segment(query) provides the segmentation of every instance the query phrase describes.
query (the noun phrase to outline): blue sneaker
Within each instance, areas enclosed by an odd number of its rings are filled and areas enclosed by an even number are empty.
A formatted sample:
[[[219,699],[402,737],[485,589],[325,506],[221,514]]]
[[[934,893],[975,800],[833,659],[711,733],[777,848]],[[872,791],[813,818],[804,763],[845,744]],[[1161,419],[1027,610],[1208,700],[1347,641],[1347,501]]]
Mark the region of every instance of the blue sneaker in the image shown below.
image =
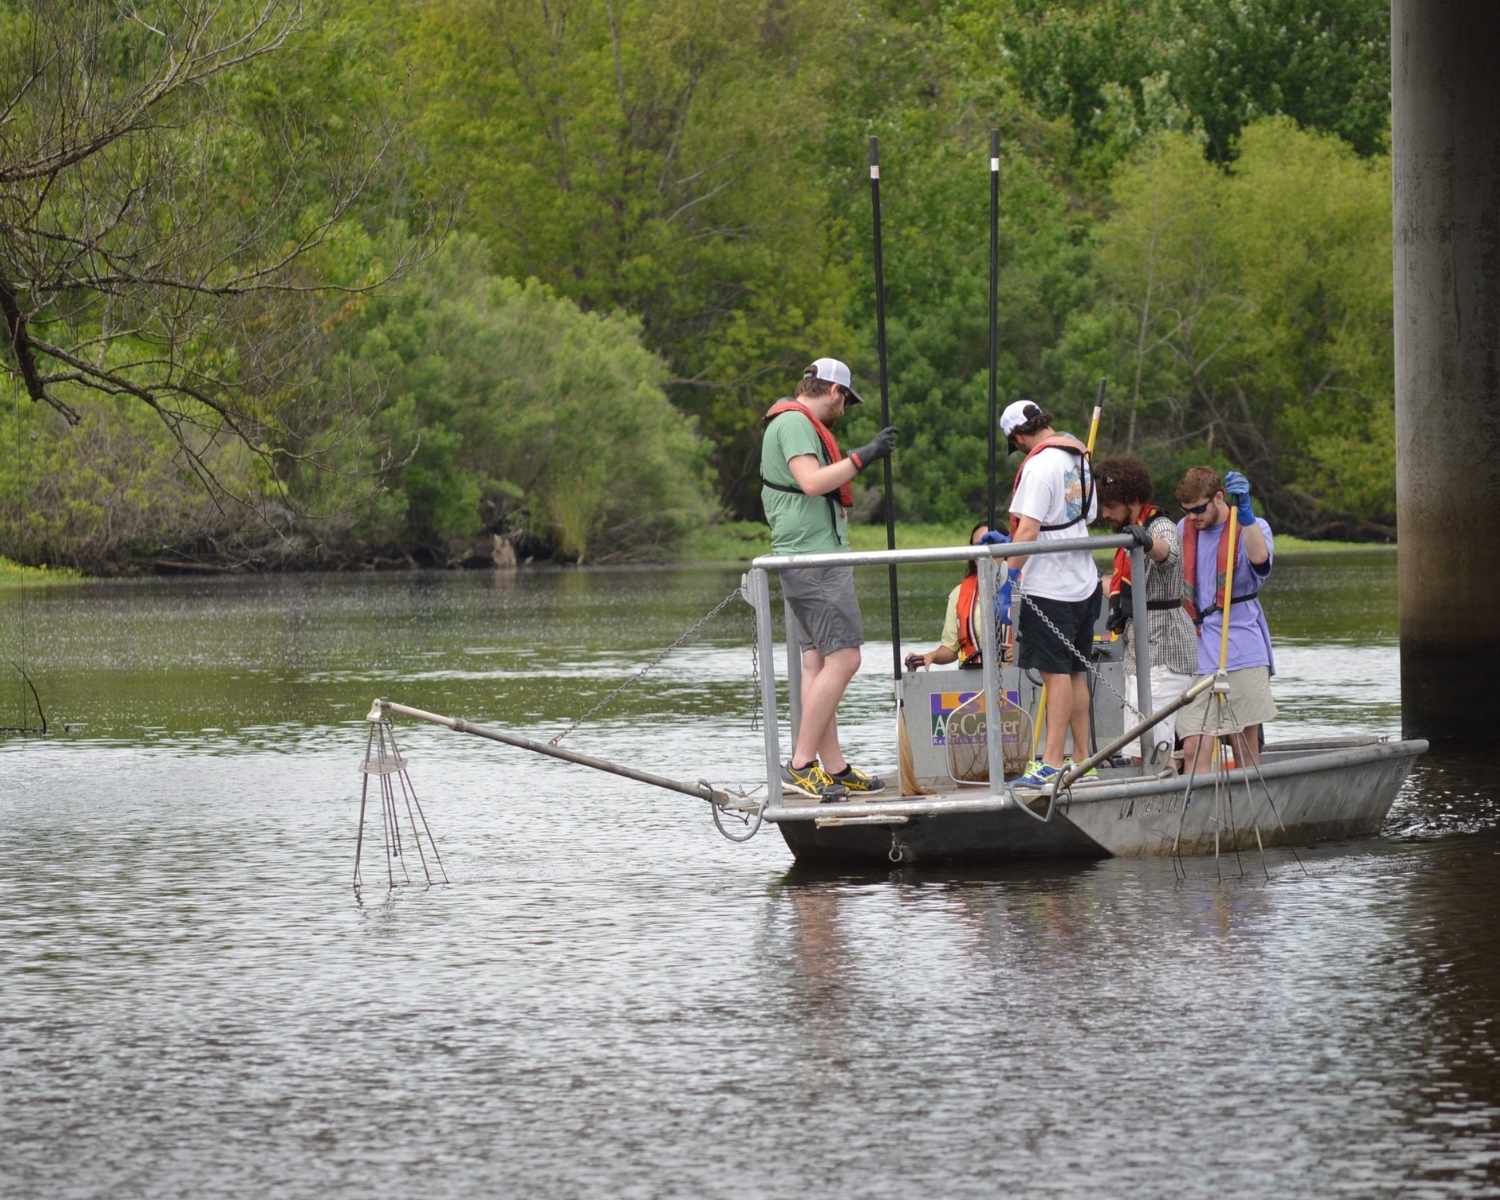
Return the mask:
[[[1097,767],[1091,767],[1079,777],[1086,780],[1097,779],[1100,777]],[[1065,758],[1064,763],[1064,769],[1071,769],[1074,765],[1072,758]]]
[[[1039,761],[1033,760],[1028,766],[1026,773],[1015,781],[1014,786],[1024,788],[1039,788],[1048,787],[1060,773],[1059,769]]]

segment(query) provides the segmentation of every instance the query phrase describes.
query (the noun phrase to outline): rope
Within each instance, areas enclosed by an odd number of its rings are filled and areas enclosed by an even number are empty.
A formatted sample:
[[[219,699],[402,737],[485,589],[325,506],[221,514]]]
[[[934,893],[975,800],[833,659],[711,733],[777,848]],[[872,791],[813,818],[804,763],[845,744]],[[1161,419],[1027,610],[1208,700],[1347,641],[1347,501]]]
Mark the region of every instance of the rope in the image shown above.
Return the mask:
[[[717,605],[687,629],[673,642],[632,676],[619,685],[583,714],[574,719],[565,729],[550,739],[549,745],[557,746],[566,737],[583,724],[592,719],[609,706],[621,694],[638,683],[647,674],[658,666],[676,649],[716,616],[735,599],[741,597],[741,590],[737,587],[726,595]]]

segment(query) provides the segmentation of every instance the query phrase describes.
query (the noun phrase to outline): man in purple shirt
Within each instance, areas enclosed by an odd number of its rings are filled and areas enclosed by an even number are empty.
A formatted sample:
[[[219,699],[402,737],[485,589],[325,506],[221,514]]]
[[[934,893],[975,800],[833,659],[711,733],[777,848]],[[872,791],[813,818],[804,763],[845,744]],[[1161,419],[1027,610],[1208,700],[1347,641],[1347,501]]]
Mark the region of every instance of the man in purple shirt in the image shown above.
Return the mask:
[[[1252,512],[1249,480],[1237,471],[1229,471],[1222,481],[1212,468],[1189,468],[1174,492],[1186,515],[1177,526],[1183,549],[1184,606],[1199,632],[1197,672],[1200,676],[1217,674],[1224,615],[1221,607],[1225,575],[1230,573],[1225,540],[1231,508],[1237,513],[1239,526],[1233,566],[1226,669],[1229,689],[1227,696],[1210,688],[1177,714],[1177,729],[1184,738],[1185,771],[1204,771],[1210,764],[1215,739],[1228,735],[1239,767],[1260,761],[1260,726],[1277,715],[1268,682],[1275,669],[1269,629],[1258,595],[1273,566],[1273,536],[1269,525]]]

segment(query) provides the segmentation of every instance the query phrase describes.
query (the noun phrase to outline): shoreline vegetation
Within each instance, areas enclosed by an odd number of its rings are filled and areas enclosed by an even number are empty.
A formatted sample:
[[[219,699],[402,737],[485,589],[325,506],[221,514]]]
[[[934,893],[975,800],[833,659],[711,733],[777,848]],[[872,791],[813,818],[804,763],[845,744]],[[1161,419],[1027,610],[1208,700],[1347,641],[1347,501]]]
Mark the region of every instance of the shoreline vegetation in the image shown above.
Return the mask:
[[[769,543],[719,519],[758,525],[763,414],[821,354],[843,359],[868,398],[836,430],[849,447],[896,423],[899,503],[873,474],[853,481],[855,507],[960,531],[988,480],[989,407],[1029,398],[1079,434],[1103,404],[1095,457],[1137,456],[1164,499],[1189,466],[1245,472],[1280,535],[1386,543],[1396,536],[1389,1],[1012,0],[950,5],[568,3],[566,21],[535,3],[178,0],[131,21],[105,0],[0,2],[0,209],[0,298],[0,555],[99,575],[487,567],[510,551],[537,564],[742,561]],[[875,298],[876,216],[864,179],[872,134],[882,141],[881,203],[892,218]],[[898,545],[919,543],[923,526],[902,525]]]
[[[759,522],[731,521],[709,526],[685,540],[679,553],[670,558],[627,563],[587,564],[583,566],[605,565],[614,569],[630,565],[671,567],[747,563],[771,550],[768,528]],[[91,576],[67,567],[26,566],[0,556],[0,591],[82,583],[122,576]],[[966,541],[971,524],[909,523],[897,526],[897,547],[913,549],[960,545]],[[1314,540],[1280,534],[1276,539],[1277,554],[1301,553],[1340,554],[1396,551],[1396,543],[1382,543]],[[886,549],[885,528],[879,525],[850,526],[851,547],[858,552]],[[534,565],[540,567],[569,569],[570,565],[543,559]],[[384,568],[390,570],[423,569],[413,565]],[[221,574],[263,574],[280,572],[248,571]],[[168,576],[178,572],[157,572]],[[354,570],[377,569],[368,566]],[[457,566],[446,569],[467,569]]]
[[[55,568],[44,566],[33,567],[19,564],[0,555],[0,590],[83,582],[86,578],[82,573],[68,568]]]
[[[721,523],[707,528],[690,538],[684,547],[680,561],[709,563],[747,561],[771,551],[769,531],[763,523],[740,521]],[[960,525],[936,523],[904,523],[896,526],[897,548],[914,549],[965,544],[973,522],[967,521]],[[1275,538],[1275,551],[1280,554],[1314,551],[1321,553],[1395,552],[1395,542],[1359,542],[1309,539],[1277,534]],[[851,525],[849,529],[851,548],[857,552],[886,549],[886,533],[883,525]]]

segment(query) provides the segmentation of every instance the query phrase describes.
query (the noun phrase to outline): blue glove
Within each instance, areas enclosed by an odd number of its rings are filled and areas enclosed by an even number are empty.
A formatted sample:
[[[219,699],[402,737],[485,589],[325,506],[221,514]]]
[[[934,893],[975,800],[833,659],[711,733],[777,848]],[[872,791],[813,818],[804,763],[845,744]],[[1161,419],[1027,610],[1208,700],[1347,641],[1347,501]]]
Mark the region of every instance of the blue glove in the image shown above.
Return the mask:
[[[1250,500],[1251,485],[1247,477],[1240,472],[1232,470],[1226,473],[1224,480],[1224,489],[1229,503],[1237,509],[1238,521],[1241,526],[1253,524],[1255,516]]]
[[[979,544],[985,545],[1006,544],[1010,543],[1011,539],[1008,534],[997,530],[989,530],[979,538]]]
[[[997,623],[1002,626],[1011,625],[1010,610],[1012,595],[1012,585],[1019,577],[1021,568],[1011,567],[1007,573],[1007,577],[996,597],[995,605]]]

